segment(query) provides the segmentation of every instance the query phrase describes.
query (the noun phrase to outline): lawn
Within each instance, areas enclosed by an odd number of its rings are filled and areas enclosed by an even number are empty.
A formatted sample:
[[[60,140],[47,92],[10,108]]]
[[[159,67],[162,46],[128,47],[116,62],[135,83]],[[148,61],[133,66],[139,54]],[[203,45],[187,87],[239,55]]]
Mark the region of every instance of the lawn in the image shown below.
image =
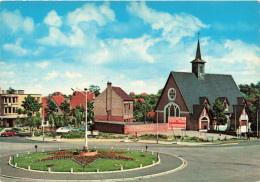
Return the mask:
[[[124,170],[129,169],[138,168],[142,163],[142,166],[146,166],[158,161],[156,156],[144,152],[128,151],[124,150],[120,150],[98,149],[99,154],[94,157],[81,157],[74,154],[75,150],[60,151],[56,151],[53,153],[43,152],[45,153],[37,153],[29,154],[17,157],[16,156],[14,160],[18,167],[25,168],[27,169],[30,164],[31,169],[35,170],[48,171],[48,165],[51,165],[51,171],[56,172],[70,172],[72,167],[74,172],[96,172],[98,169],[100,172],[107,171],[114,171],[121,170],[121,166],[123,166]],[[65,159],[54,160],[52,159],[63,158]],[[13,160],[11,160],[12,165],[13,164]],[[72,160],[71,158],[76,159]]]

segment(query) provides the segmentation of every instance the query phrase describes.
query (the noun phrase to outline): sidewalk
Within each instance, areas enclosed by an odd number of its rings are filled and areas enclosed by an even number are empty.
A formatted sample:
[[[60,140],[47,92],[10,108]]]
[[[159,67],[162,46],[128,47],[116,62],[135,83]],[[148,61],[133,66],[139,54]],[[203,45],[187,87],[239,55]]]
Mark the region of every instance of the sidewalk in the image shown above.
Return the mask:
[[[125,139],[98,139],[88,138],[88,142],[92,143],[97,142],[102,142],[121,143],[133,143],[152,144],[157,144],[157,141],[155,140],[139,140],[137,141],[133,139],[123,140]],[[219,143],[213,143],[209,142],[205,143],[193,142],[183,142],[181,141],[179,145],[175,140],[174,142],[170,141],[158,141],[158,144],[171,145],[178,145],[195,146],[208,145],[212,145],[221,144]],[[86,140],[84,139],[61,139],[47,138],[45,137],[44,141],[47,142],[77,142],[82,143]],[[26,137],[27,140],[39,141],[43,141],[43,138],[41,137]]]

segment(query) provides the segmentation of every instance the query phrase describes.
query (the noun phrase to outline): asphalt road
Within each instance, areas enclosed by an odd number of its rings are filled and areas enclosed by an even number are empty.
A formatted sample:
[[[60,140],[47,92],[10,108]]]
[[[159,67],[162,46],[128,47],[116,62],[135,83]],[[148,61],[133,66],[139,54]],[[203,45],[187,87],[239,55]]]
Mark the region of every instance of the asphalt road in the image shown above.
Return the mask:
[[[159,182],[186,181],[222,181],[220,182],[231,181],[241,182],[248,181],[260,181],[260,141],[252,141],[248,142],[243,142],[220,145],[200,146],[192,146],[166,145],[147,144],[149,150],[151,150],[173,155],[179,156],[186,160],[188,163],[187,167],[179,171],[161,176],[147,179],[139,180],[140,181],[154,182],[161,181]],[[20,137],[8,137],[6,138],[0,137],[1,147],[0,152],[0,156],[9,155],[14,154],[18,152],[35,151],[34,147],[37,143],[39,151],[44,148],[46,150],[50,149],[67,148],[83,147],[84,143],[52,143],[28,141]],[[90,148],[95,146],[98,148],[110,148],[110,147],[126,149],[129,148],[133,150],[137,149],[140,150],[145,148],[146,144],[130,143],[101,143],[89,143]],[[18,181],[11,179],[1,178],[2,181]]]

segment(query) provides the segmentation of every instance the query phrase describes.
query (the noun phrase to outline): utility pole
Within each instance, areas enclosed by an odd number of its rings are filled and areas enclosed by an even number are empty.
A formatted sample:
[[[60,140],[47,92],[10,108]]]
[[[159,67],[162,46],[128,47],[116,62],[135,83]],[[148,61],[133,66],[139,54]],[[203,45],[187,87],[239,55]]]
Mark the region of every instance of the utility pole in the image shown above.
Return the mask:
[[[235,116],[235,133],[236,131],[236,109],[234,104]]]
[[[257,138],[259,138],[259,127],[258,114],[258,108],[257,110]]]

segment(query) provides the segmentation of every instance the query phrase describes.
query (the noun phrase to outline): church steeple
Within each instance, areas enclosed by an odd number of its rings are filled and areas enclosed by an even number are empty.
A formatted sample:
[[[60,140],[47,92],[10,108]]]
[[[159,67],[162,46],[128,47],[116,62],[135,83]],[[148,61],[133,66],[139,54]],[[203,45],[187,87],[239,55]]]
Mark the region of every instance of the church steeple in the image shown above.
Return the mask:
[[[192,73],[194,73],[199,80],[204,80],[205,78],[205,63],[206,63],[205,61],[201,59],[201,55],[200,46],[199,38],[198,39],[197,48],[196,55],[195,59],[191,62],[192,64]],[[198,35],[199,36],[199,32]]]
[[[200,47],[200,43],[198,38],[197,49],[196,55],[195,59],[201,60],[201,56]]]

